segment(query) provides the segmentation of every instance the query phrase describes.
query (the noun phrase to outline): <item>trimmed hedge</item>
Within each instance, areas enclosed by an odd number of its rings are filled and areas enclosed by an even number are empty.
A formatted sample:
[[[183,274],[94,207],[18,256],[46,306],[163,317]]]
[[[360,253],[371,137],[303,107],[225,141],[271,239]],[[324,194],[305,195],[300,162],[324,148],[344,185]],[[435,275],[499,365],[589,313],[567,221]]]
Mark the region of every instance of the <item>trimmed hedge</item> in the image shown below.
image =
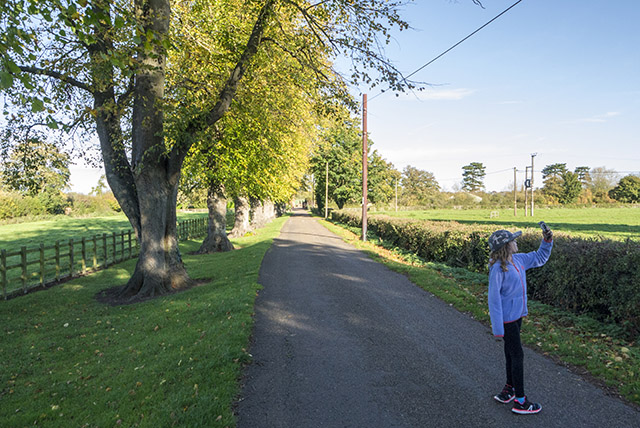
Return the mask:
[[[578,314],[588,314],[600,320],[617,322],[632,338],[640,335],[640,242],[629,240],[623,242],[602,238],[585,238],[554,232],[554,248],[550,259],[544,267],[527,271],[529,298]],[[498,228],[481,225],[466,225],[454,222],[400,219],[381,215],[368,217],[368,230],[393,245],[410,251],[427,261],[438,262],[483,273],[488,273],[488,236]],[[541,234],[539,229],[525,229],[518,241],[520,252],[536,251],[540,243]],[[330,213],[332,220],[356,227],[361,227],[361,215],[355,212],[339,211]]]

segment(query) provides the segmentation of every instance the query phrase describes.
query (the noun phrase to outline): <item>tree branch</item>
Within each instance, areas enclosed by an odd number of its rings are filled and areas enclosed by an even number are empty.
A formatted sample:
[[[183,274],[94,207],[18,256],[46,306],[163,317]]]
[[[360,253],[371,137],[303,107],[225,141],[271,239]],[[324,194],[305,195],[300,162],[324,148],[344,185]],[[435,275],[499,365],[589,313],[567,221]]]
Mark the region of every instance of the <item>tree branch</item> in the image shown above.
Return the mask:
[[[89,92],[93,94],[93,90],[85,83],[77,80],[73,78],[56,71],[43,69],[37,67],[23,66],[18,66],[22,72],[38,75],[42,75],[54,78],[78,88]]]
[[[230,76],[219,95],[219,100],[207,116],[206,124],[210,126],[216,123],[224,114],[230,106],[232,100],[236,93],[239,82],[245,73],[251,59],[254,57],[261,42],[267,21],[273,10],[273,0],[267,0],[260,12],[246,47]]]

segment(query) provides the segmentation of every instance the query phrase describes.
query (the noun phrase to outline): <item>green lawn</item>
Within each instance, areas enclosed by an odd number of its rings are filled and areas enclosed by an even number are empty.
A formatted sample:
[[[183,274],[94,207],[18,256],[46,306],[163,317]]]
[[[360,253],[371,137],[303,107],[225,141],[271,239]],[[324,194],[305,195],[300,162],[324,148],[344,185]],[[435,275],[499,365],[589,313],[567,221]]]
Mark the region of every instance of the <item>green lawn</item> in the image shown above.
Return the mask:
[[[78,218],[59,216],[44,220],[0,225],[0,250],[6,251],[0,257],[0,267],[7,266],[0,279],[0,294],[20,292],[43,282],[47,283],[75,274],[103,266],[114,261],[120,261],[137,253],[136,242],[129,222],[124,215],[118,215]],[[178,221],[183,222],[188,219],[207,217],[207,212],[193,213],[178,213]],[[27,270],[23,271],[24,261],[21,252],[23,245],[26,249],[24,256]],[[43,243],[43,250],[38,248]]]
[[[12,250],[24,246],[30,248],[39,246],[40,242],[52,243],[58,240],[67,241],[71,238],[77,239],[104,233],[109,233],[132,229],[128,220],[124,214],[93,217],[81,217],[57,216],[50,219],[19,223],[10,223],[0,224],[0,249]],[[199,217],[207,216],[207,212],[178,212],[178,221]]]
[[[516,217],[511,209],[492,210],[486,209],[472,209],[466,210],[444,209],[417,211],[390,211],[369,213],[370,215],[383,214],[396,217],[415,219],[453,221],[464,223],[489,224],[504,227],[514,227],[518,228],[537,227],[537,223],[542,220],[546,222],[555,231],[565,232],[574,235],[603,236],[616,239],[630,238],[635,239],[640,238],[640,207],[621,207],[617,208],[534,208],[534,216],[524,216],[524,209],[519,209]]]
[[[10,427],[36,426],[57,427],[222,427],[235,425],[231,405],[239,391],[238,382],[244,364],[251,360],[247,348],[251,331],[254,300],[259,287],[257,280],[262,258],[287,218],[280,218],[249,236],[232,241],[239,249],[231,252],[208,255],[190,255],[199,245],[200,241],[190,241],[180,244],[184,260],[192,279],[211,279],[205,284],[181,293],[131,305],[112,307],[98,303],[93,297],[101,290],[125,283],[135,264],[132,260],[52,288],[0,303],[0,370],[2,383],[0,387],[0,425]]]

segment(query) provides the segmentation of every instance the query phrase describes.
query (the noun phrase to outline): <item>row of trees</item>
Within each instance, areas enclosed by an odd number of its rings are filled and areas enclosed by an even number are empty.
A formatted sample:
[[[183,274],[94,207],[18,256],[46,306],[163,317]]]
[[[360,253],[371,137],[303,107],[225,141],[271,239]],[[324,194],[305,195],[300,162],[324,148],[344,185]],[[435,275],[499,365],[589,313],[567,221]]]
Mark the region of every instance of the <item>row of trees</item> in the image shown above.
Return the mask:
[[[556,163],[545,167],[542,171],[544,184],[542,191],[549,203],[569,204],[578,202],[583,203],[606,203],[614,201],[626,203],[635,203],[640,202],[640,177],[631,175],[620,178],[617,172],[603,167],[591,168],[584,166],[577,167],[573,172],[567,169],[566,163]]]
[[[9,126],[25,135],[37,124],[72,134],[81,151],[96,133],[109,185],[140,240],[140,255],[134,273],[122,291],[122,297],[142,297],[158,295],[188,286],[190,281],[180,257],[176,237],[176,202],[181,176],[186,189],[206,188],[209,205],[215,212],[222,197],[283,200],[304,170],[304,148],[325,132],[325,118],[340,122],[344,105],[354,105],[345,88],[348,83],[383,84],[395,91],[412,87],[383,56],[382,48],[389,40],[391,27],[408,28],[397,13],[403,0],[333,0],[318,2],[299,0],[224,1],[206,0],[59,0],[44,2],[33,0],[9,0],[0,4],[0,89],[5,95]],[[349,76],[341,76],[332,70],[332,60],[338,55],[347,55],[355,66]],[[212,215],[212,231],[217,227]]]
[[[478,205],[490,207],[513,205],[513,190],[486,193],[484,183],[486,168],[481,162],[473,162],[462,167],[462,179],[459,191],[443,192],[433,173],[408,166],[401,172],[374,150],[369,153],[368,186],[370,204],[387,206],[396,202],[402,206],[422,206],[439,207],[469,205]],[[323,210],[327,191],[330,200],[340,209],[348,204],[357,205],[361,203],[361,190],[362,186],[361,135],[354,123],[332,129],[324,135],[324,143],[312,158],[312,174],[316,205]],[[582,203],[582,204],[619,202],[624,203],[640,203],[640,177],[631,174],[621,179],[617,172],[603,167],[594,168],[578,167],[573,172],[568,170],[565,164],[551,164],[542,169],[544,185],[536,195],[536,203],[549,205]],[[516,197],[520,199],[524,198],[520,189]],[[325,185],[328,166],[329,186]]]

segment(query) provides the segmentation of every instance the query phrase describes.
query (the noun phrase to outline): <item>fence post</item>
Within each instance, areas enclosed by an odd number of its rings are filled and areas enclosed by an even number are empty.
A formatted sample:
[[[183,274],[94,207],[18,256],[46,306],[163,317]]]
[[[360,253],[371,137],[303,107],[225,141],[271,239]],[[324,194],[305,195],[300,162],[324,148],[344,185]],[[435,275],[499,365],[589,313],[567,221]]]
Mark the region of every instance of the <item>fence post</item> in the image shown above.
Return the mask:
[[[112,234],[112,238],[113,256],[113,262],[116,263],[117,261],[116,241],[116,232],[113,232]]]
[[[108,261],[107,242],[107,234],[105,233],[104,232],[102,238],[103,242],[103,246],[104,260],[104,267],[107,268],[108,266]]]
[[[96,270],[97,268],[97,236],[95,235],[94,234],[92,238],[93,244],[93,255],[92,253],[93,259],[93,269]]]
[[[125,243],[124,239],[125,233],[124,231],[121,231],[120,235],[121,245],[121,259],[119,260],[124,261],[125,259]]]
[[[128,246],[129,258],[130,260],[133,256],[132,255],[132,245],[131,238],[132,236],[130,228],[128,231]]]
[[[21,274],[22,285],[24,293],[26,293],[27,269],[27,257],[26,246],[22,246],[21,249],[21,260],[22,276]]]
[[[69,262],[70,272],[69,276],[71,277],[73,276],[74,258],[74,241],[73,239],[69,239]]]
[[[56,272],[56,281],[60,281],[60,273],[61,269],[60,262],[60,242],[61,241],[57,240],[54,247],[55,248],[55,252]]]
[[[84,274],[86,270],[86,238],[84,237],[83,236],[81,242],[82,262],[82,273]]]
[[[6,251],[7,250],[3,249],[0,252],[0,264],[1,278],[3,294],[5,301],[7,298],[6,290],[7,286],[7,281],[6,270],[7,272],[6,263]]]
[[[39,250],[40,256],[40,285],[44,287],[45,267],[44,246],[44,242],[43,244],[41,241]]]

